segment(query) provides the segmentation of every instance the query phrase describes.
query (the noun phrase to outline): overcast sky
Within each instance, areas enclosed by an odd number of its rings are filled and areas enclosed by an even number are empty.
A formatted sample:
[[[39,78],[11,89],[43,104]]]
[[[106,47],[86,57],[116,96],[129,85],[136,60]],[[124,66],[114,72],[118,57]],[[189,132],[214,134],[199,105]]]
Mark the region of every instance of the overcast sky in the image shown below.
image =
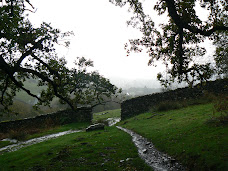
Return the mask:
[[[131,53],[131,55],[127,57],[124,48],[124,44],[128,42],[129,39],[136,38],[140,38],[141,33],[137,30],[127,25],[125,21],[129,20],[132,15],[127,8],[121,8],[110,3],[109,0],[53,0],[31,0],[31,2],[36,9],[37,12],[29,14],[31,22],[38,26],[43,22],[51,23],[53,27],[58,28],[62,31],[73,31],[75,35],[70,39],[71,43],[70,47],[68,49],[64,48],[59,49],[58,53],[62,56],[65,56],[70,66],[75,59],[75,57],[83,56],[94,61],[95,68],[99,71],[100,74],[112,80],[113,77],[118,78],[138,80],[136,79],[149,79],[156,80],[157,73],[164,70],[164,66],[160,65],[157,68],[147,65],[149,58],[146,53]],[[163,22],[167,21],[167,17],[159,18],[153,11],[152,1],[147,0],[146,7],[152,16],[156,16],[151,19]]]

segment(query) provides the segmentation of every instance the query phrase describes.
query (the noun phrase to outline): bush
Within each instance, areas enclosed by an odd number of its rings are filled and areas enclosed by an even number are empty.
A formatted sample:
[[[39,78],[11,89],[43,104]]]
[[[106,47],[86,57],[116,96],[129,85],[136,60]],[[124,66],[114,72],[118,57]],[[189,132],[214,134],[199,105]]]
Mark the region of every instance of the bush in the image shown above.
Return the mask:
[[[216,100],[214,106],[213,116],[214,120],[218,120],[216,121],[224,125],[228,123],[228,96],[220,95]],[[220,115],[216,117],[215,114],[216,113],[218,112]]]

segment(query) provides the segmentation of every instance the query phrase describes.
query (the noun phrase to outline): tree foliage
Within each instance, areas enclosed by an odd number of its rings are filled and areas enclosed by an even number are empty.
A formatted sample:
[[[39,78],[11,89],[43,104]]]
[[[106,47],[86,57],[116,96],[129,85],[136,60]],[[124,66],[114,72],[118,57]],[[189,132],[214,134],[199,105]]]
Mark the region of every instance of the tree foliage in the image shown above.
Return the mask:
[[[103,102],[103,98],[117,93],[117,88],[109,82],[109,80],[100,75],[98,72],[92,71],[88,71],[88,67],[93,67],[93,62],[82,57],[77,59],[75,62],[75,67],[70,70],[67,66],[67,61],[63,58],[59,58],[54,48],[59,44],[68,46],[69,42],[65,41],[65,38],[72,35],[72,32],[61,33],[60,30],[52,28],[50,24],[44,23],[38,28],[33,27],[25,14],[27,10],[26,5],[32,7],[28,0],[6,0],[0,2],[0,85],[0,102],[4,109],[7,110],[9,106],[13,104],[13,99],[18,91],[22,90],[31,96],[37,98],[39,102],[38,105],[49,105],[54,97],[58,97],[62,103],[68,104],[72,109],[76,109],[78,106],[85,105],[95,105]],[[25,87],[23,83],[25,80],[31,78],[39,80],[38,86],[46,86],[47,88],[43,90],[39,96],[35,94]]]
[[[228,36],[228,32],[224,32],[224,33],[219,34],[216,38],[214,42],[214,43],[216,46],[216,53],[214,55],[216,63],[216,67],[218,72],[218,74],[222,74],[224,77],[228,77],[228,42],[227,38]]]
[[[160,24],[159,28],[156,28],[153,20],[150,16],[145,14],[143,5],[144,1],[134,0],[109,0],[115,4],[121,6],[128,4],[131,11],[133,11],[134,15],[128,23],[133,26],[139,28],[143,35],[141,39],[137,39],[129,40],[129,43],[125,45],[128,53],[132,51],[136,52],[140,52],[145,48],[150,57],[148,64],[153,65],[155,61],[162,60],[166,65],[168,78],[166,78],[160,73],[158,74],[158,78],[164,86],[177,79],[179,82],[184,81],[191,83],[197,80],[204,81],[208,79],[213,75],[214,71],[210,63],[200,64],[193,61],[194,57],[201,58],[206,53],[206,49],[200,46],[200,43],[204,42],[207,37],[211,40],[219,42],[221,35],[228,30],[227,19],[228,12],[227,5],[228,7],[227,1],[223,0],[157,0],[154,9],[158,15],[166,15],[169,19],[168,23]],[[209,14],[207,21],[202,21],[196,13],[195,7],[198,2],[202,9],[208,10]],[[221,55],[222,60],[226,58],[225,56]]]

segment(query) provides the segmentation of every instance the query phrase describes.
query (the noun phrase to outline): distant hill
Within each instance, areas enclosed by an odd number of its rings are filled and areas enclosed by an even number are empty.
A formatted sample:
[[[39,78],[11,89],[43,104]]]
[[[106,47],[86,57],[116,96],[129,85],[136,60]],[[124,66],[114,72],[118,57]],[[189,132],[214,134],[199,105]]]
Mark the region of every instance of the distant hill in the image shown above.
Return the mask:
[[[127,89],[123,89],[123,92],[128,95],[131,96],[135,97],[136,96],[140,96],[144,95],[151,94],[159,92],[163,91],[162,90],[161,88],[147,88],[146,86],[143,88],[131,87]]]

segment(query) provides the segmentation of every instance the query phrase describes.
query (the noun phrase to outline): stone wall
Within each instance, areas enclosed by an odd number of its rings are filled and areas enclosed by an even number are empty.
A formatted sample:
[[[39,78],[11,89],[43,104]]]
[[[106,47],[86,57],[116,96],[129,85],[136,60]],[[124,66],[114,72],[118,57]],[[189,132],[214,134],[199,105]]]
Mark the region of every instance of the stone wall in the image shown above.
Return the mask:
[[[212,93],[216,95],[221,94],[227,94],[228,96],[228,79],[224,79],[220,80],[212,81],[206,83],[202,86],[198,85],[192,88],[181,88],[174,90],[162,93],[158,93],[149,95],[142,96],[128,100],[124,101],[121,105],[121,120],[123,120],[136,115],[146,112],[152,107],[157,104],[163,101],[178,101],[188,99],[196,99],[202,97],[206,92],[208,93]]]
[[[92,109],[90,108],[79,108],[76,112],[72,110],[65,110],[50,114],[42,115],[32,118],[28,118],[26,119],[13,121],[5,122],[1,122],[0,125],[0,133],[5,133],[11,130],[19,130],[29,128],[40,128],[45,127],[49,125],[60,125],[77,122],[91,122],[92,120]]]

